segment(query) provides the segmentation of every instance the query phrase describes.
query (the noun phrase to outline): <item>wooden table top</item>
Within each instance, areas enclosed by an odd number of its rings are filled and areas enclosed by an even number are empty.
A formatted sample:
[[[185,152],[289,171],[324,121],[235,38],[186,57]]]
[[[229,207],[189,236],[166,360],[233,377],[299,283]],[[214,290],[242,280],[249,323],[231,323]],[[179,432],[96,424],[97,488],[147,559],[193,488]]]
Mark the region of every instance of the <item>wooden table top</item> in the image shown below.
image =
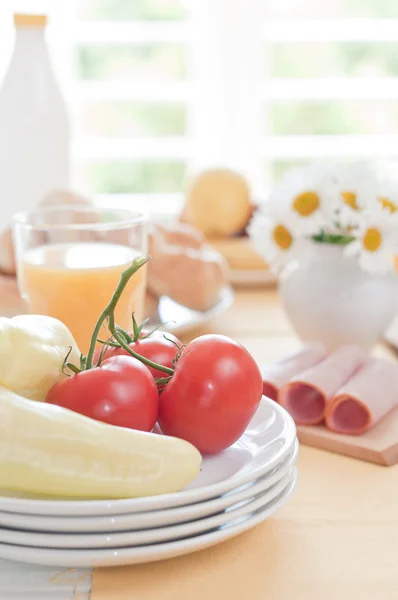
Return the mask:
[[[92,600],[120,600],[130,598],[141,600],[191,600],[201,598],[208,600],[340,600],[398,600],[398,466],[386,468],[301,445],[298,463],[299,481],[297,490],[286,506],[261,525],[261,545],[258,541],[257,528],[216,547],[193,555],[152,564],[119,569],[97,569],[94,575]],[[263,289],[236,291],[235,306],[212,322],[192,332],[183,341],[201,334],[215,332],[229,335],[245,345],[259,363],[278,358],[300,345],[290,329],[277,298],[276,291]],[[263,554],[262,569],[256,563],[243,574],[239,569],[239,556],[255,551]],[[208,569],[214,570],[211,589],[199,588]],[[380,346],[377,353],[388,354],[388,350]],[[124,584],[134,586],[123,594]],[[193,592],[192,581],[199,587]],[[185,574],[192,567],[192,576]]]

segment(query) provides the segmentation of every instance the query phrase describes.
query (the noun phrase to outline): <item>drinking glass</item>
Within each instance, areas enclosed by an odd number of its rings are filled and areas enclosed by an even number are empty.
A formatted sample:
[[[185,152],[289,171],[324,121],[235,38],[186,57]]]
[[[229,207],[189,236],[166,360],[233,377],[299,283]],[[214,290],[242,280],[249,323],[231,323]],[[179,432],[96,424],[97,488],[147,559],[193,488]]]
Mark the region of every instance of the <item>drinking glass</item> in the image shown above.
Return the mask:
[[[15,215],[13,233],[16,250],[18,283],[21,294],[31,313],[52,316],[62,321],[71,331],[81,351],[87,353],[94,327],[100,315],[112,296],[122,272],[131,265],[133,259],[147,254],[148,221],[144,214],[127,209],[103,208],[79,205],[67,206],[63,205],[43,208]],[[143,319],[146,282],[146,265],[133,275],[119,301],[115,313],[116,324],[131,331],[133,311],[138,322]]]

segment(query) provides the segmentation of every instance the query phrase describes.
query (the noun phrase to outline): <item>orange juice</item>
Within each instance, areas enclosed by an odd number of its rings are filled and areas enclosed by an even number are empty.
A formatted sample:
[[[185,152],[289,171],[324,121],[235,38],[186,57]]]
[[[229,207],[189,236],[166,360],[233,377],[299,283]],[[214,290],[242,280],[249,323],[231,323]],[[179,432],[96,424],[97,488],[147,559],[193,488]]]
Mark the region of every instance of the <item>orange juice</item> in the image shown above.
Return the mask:
[[[66,324],[73,334],[80,349],[84,354],[88,350],[93,330],[100,315],[112,296],[122,273],[138,255],[137,251],[126,246],[104,243],[71,243],[41,246],[26,252],[23,258],[20,271],[20,286],[31,313],[48,315],[57,318]],[[138,322],[143,319],[144,299],[146,280],[146,267],[144,266],[131,278],[118,303],[115,313],[116,324],[127,330],[132,330],[132,311]]]

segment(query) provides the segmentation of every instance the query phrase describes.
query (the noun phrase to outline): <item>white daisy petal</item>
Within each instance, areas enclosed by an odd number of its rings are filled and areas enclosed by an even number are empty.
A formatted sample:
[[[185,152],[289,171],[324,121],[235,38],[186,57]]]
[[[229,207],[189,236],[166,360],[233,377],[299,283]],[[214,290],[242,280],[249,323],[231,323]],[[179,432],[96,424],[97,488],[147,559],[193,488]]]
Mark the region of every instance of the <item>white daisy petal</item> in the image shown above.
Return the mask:
[[[248,227],[248,234],[254,248],[265,260],[269,264],[272,271],[277,272],[285,265],[296,257],[301,245],[302,240],[295,236],[294,232],[289,223],[289,219],[282,219],[279,221],[273,221],[269,218],[260,212],[255,214]]]
[[[344,204],[355,211],[364,209],[368,206],[373,204],[376,197],[379,183],[376,171],[374,167],[370,162],[364,161],[355,161],[340,164],[336,169],[340,196]]]
[[[355,236],[355,241],[348,245],[345,250],[347,255],[358,255],[361,267],[365,270],[373,272],[384,272],[393,268],[393,259],[396,249],[397,244],[396,239],[396,233],[398,230],[398,218],[387,209],[383,208],[381,204],[374,201],[372,206],[369,205],[365,210],[361,212],[361,218],[351,235]]]
[[[315,163],[302,169],[293,170],[272,190],[266,203],[260,208],[252,222],[249,231],[253,244],[261,255],[277,269],[297,256],[309,241],[323,243],[348,243],[344,250],[347,256],[356,257],[362,268],[374,272],[381,272],[393,268],[393,258],[398,252],[398,176],[392,177],[384,175],[370,163],[365,161],[347,162],[328,161]]]
[[[278,219],[282,215],[290,213],[293,219],[293,226],[297,235],[314,235],[333,222],[333,216],[338,206],[338,199],[337,188],[333,187],[327,166],[319,164],[316,164],[289,172],[281,183],[272,190],[266,205],[266,212],[274,219]]]

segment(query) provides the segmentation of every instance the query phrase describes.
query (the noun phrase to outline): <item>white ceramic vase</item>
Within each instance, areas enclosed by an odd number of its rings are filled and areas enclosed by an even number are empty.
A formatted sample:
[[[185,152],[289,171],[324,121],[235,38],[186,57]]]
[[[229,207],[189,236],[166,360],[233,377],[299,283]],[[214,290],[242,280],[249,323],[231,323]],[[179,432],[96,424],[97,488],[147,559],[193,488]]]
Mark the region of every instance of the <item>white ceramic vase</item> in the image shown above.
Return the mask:
[[[279,290],[284,308],[294,330],[302,341],[321,340],[331,350],[345,343],[354,343],[369,351],[385,333],[398,310],[398,277],[393,271],[383,274],[369,273],[361,269],[356,259],[344,255],[343,248],[339,246],[317,243],[312,243],[299,259],[289,264],[281,275],[279,281]]]

